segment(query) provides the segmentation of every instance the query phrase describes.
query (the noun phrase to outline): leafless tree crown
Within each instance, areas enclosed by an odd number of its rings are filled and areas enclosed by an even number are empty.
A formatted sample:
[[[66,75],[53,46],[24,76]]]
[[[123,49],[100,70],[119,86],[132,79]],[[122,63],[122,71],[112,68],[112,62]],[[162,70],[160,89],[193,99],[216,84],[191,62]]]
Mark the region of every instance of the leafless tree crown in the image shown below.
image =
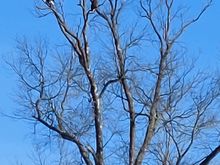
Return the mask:
[[[17,49],[19,57],[17,63],[11,65],[19,77],[20,89],[19,95],[23,111],[18,113],[27,118],[32,119],[45,128],[49,129],[49,133],[64,140],[67,144],[74,144],[69,148],[74,148],[73,164],[101,165],[124,164],[134,165],[151,164],[175,165],[186,164],[207,164],[219,153],[219,146],[212,153],[209,149],[219,145],[215,138],[218,123],[217,106],[217,100],[220,93],[217,79],[201,72],[197,73],[194,68],[194,64],[186,54],[186,49],[180,41],[182,36],[190,26],[197,22],[211,5],[212,1],[203,1],[203,6],[199,9],[191,11],[184,2],[173,0],[138,0],[134,1],[128,0],[93,0],[65,1],[61,0],[49,1],[38,1],[36,3],[36,10],[38,17],[54,17],[61,32],[66,40],[65,44],[51,47],[44,41],[32,44],[25,40],[19,40]],[[214,136],[207,140],[210,133]]]

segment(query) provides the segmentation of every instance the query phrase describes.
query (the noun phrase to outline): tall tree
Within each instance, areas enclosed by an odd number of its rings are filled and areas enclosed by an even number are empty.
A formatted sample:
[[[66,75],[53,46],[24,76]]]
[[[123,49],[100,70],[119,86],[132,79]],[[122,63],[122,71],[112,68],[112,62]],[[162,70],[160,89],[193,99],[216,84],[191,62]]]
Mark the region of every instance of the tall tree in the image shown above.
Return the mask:
[[[213,159],[209,153],[208,147],[213,143],[204,140],[208,133],[213,132],[218,123],[217,106],[216,101],[220,95],[218,80],[202,73],[196,73],[193,63],[188,62],[190,58],[185,54],[185,50],[179,41],[188,28],[200,19],[213,2],[211,0],[204,2],[203,6],[190,18],[183,2],[172,0],[140,0],[134,1],[114,0],[99,1],[79,0],[79,4],[64,5],[69,2],[55,1],[53,6],[43,1],[37,1],[36,8],[40,18],[52,14],[66,41],[65,46],[52,49],[48,48],[48,43],[41,42],[36,45],[32,45],[25,40],[19,40],[18,45],[20,63],[10,65],[18,75],[21,87],[20,92],[21,103],[24,107],[22,115],[37,122],[47,128],[51,134],[74,144],[72,147],[78,148],[78,154],[75,155],[76,163],[81,164],[79,160],[83,159],[83,163],[88,165],[119,164],[139,165],[144,164],[192,164],[202,162],[209,158]],[[91,5],[93,9],[95,4],[95,10],[91,11]]]

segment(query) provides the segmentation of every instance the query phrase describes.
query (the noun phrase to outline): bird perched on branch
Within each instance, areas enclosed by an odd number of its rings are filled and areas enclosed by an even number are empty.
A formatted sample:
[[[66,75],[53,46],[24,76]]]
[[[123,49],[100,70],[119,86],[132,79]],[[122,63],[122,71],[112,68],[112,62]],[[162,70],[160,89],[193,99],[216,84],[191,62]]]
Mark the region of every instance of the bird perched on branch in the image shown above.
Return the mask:
[[[98,0],[91,0],[91,11],[93,11],[97,10],[98,6]]]
[[[46,2],[50,7],[54,6],[54,0],[46,0]]]

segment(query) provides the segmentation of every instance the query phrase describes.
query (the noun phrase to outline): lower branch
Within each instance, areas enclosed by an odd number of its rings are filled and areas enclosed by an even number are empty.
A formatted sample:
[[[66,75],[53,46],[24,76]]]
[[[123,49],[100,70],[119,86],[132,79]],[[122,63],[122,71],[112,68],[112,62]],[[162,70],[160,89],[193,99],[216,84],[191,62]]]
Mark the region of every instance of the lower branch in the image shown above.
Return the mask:
[[[208,165],[212,159],[213,160],[217,155],[218,153],[219,155],[220,149],[220,145],[214,149],[200,164],[201,165]]]
[[[39,117],[33,116],[33,118],[34,118],[38,121],[44,125],[48,128],[54,131],[60,135],[63,139],[70,141],[74,143],[78,146],[80,153],[82,156],[86,164],[87,165],[93,165],[92,161],[89,159],[89,155],[88,152],[84,146],[79,140],[79,139],[76,138],[78,137],[75,137],[65,132],[64,132],[49,124],[45,121],[43,120]]]

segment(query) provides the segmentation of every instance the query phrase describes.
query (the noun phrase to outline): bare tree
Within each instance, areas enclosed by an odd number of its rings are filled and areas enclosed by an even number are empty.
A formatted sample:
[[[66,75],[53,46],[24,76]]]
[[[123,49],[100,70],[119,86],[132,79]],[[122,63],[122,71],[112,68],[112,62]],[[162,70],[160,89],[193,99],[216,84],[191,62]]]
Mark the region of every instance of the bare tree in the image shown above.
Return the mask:
[[[33,45],[25,40],[18,40],[18,62],[10,64],[19,77],[20,85],[20,105],[23,105],[23,113],[19,112],[22,116],[33,120],[49,129],[48,133],[58,137],[73,144],[73,148],[78,148],[78,152],[75,156],[76,160],[74,164],[100,165],[107,164],[127,164],[131,165],[152,164],[194,164],[213,159],[216,154],[208,155],[210,145],[220,145],[210,141],[205,140],[209,133],[215,134],[215,129],[218,124],[217,105],[216,101],[219,97],[219,81],[204,73],[197,73],[193,62],[191,63],[186,54],[186,49],[180,41],[181,37],[188,28],[199,20],[212,3],[211,0],[205,2],[203,6],[190,19],[183,4],[174,0],[140,0],[135,2],[120,0],[93,1],[79,0],[79,4],[72,4],[66,8],[66,2],[61,1],[36,1],[36,10],[39,17],[45,17],[52,14],[66,40],[65,45],[50,48],[48,43],[42,41]],[[193,158],[193,152],[197,150],[197,156]],[[127,21],[126,16],[134,19]]]

